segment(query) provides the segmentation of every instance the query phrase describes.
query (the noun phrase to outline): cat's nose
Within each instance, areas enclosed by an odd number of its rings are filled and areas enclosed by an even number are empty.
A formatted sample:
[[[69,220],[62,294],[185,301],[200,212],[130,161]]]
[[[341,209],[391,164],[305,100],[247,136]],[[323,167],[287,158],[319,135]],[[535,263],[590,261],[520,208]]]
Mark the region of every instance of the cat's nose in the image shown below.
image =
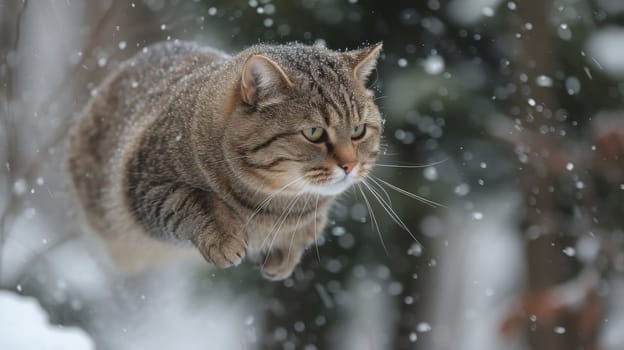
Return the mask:
[[[349,174],[357,164],[357,162],[347,162],[339,165],[341,169],[343,169],[346,174]]]

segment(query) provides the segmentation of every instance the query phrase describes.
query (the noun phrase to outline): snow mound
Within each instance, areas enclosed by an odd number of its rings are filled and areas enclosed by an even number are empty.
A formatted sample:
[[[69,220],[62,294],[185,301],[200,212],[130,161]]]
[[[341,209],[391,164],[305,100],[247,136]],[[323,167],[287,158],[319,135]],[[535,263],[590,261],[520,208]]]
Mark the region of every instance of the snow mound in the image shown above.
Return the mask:
[[[0,338],[0,349],[26,350],[31,349],[43,350],[54,349],[74,350],[95,349],[94,344],[90,337],[81,329],[73,327],[61,327],[48,324],[48,316],[35,299],[18,295],[7,291],[0,291]]]

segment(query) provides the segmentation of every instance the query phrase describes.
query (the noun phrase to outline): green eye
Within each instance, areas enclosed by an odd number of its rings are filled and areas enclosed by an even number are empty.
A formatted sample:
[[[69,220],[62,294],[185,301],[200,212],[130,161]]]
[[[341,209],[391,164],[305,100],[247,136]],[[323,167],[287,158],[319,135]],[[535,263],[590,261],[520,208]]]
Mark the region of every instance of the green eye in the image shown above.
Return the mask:
[[[302,131],[303,134],[309,141],[314,142],[318,142],[323,138],[324,134],[325,133],[323,129],[319,127],[315,127],[307,129],[306,129]]]
[[[366,124],[361,124],[353,127],[351,135],[351,138],[355,140],[359,139],[363,137],[366,131]]]

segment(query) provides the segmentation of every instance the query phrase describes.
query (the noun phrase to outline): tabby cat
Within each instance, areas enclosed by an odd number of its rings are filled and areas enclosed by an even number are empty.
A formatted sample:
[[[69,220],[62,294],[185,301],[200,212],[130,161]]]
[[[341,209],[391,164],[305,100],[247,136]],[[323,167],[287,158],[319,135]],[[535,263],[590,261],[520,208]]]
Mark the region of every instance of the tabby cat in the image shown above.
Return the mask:
[[[206,259],[221,268],[237,265],[247,256],[258,264],[263,275],[272,281],[287,278],[300,261],[303,251],[317,240],[327,222],[328,212],[335,198],[369,173],[378,155],[382,122],[371,91],[366,88],[366,80],[374,69],[381,49],[381,44],[350,52],[336,52],[324,48],[299,45],[255,45],[233,56],[191,43],[177,41],[154,44],[121,65],[100,85],[71,134],[67,164],[75,192],[91,226],[104,236],[115,237],[119,245],[131,247],[125,254],[133,254],[133,241],[142,235],[166,242],[191,242]]]

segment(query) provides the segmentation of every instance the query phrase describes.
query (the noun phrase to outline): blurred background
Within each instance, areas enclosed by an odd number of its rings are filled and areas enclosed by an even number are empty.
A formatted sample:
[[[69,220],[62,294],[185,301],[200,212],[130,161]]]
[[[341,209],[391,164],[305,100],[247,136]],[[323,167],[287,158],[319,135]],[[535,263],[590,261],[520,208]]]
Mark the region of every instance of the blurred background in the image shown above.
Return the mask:
[[[624,350],[624,2],[617,0],[460,0],[440,1],[300,0],[194,1],[162,0],[52,1],[0,0],[0,349],[455,349]],[[378,223],[377,229],[360,192],[350,191],[332,211],[332,221],[317,251],[311,248],[291,278],[279,283],[264,281],[250,264],[221,272],[204,263],[171,263],[131,276],[119,275],[87,228],[69,191],[63,164],[66,131],[107,73],[145,46],[161,40],[189,40],[234,53],[257,42],[280,43],[297,42],[344,50],[384,41],[384,52],[370,83],[385,118],[385,152],[375,173],[380,180],[366,193]],[[404,195],[387,183],[444,205],[436,208]],[[405,225],[396,224],[391,216],[398,216]]]

